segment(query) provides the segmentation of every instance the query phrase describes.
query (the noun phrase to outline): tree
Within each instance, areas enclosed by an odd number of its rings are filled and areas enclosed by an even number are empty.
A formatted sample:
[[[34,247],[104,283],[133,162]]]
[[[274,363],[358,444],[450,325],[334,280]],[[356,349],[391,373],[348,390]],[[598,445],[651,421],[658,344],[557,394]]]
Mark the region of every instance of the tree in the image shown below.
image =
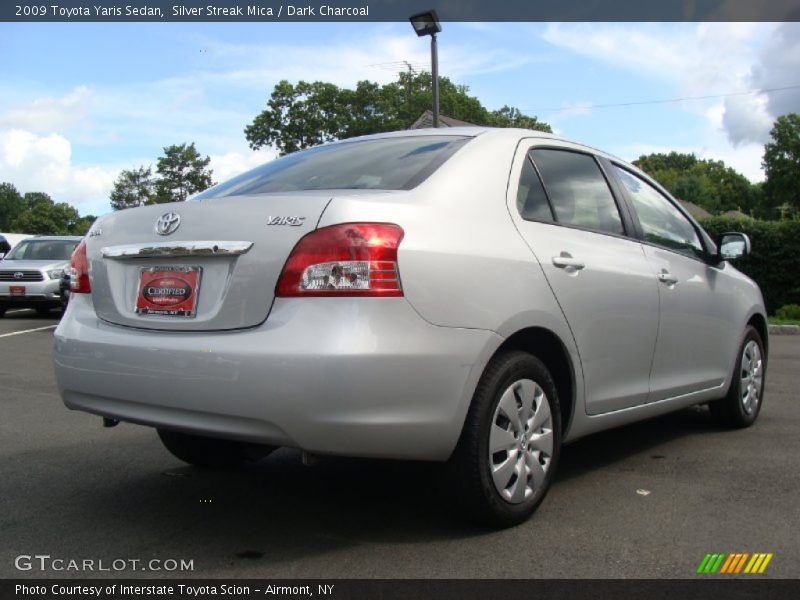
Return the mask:
[[[136,207],[152,203],[155,190],[155,183],[152,176],[152,171],[150,167],[141,166],[136,169],[122,171],[114,183],[110,198],[111,207],[115,210]]]
[[[408,128],[424,111],[430,108],[432,79],[429,73],[404,73],[400,74],[397,81],[382,85],[368,81],[359,81],[354,89],[340,88],[332,83],[299,81],[296,85],[284,80],[275,86],[265,109],[245,129],[246,138],[253,150],[269,144],[276,147],[281,155],[329,141],[363,135]],[[440,112],[453,118],[475,124],[502,127],[525,127],[550,132],[550,126],[522,113],[518,109],[506,106],[496,111],[488,111],[477,98],[469,95],[467,86],[457,85],[446,77],[440,77]]]
[[[55,203],[47,194],[39,192],[30,192],[25,194],[23,198],[24,208],[17,216],[11,224],[10,229],[25,233],[45,235],[84,235],[88,229],[86,217],[82,219],[76,209],[67,203]]]
[[[800,208],[800,115],[796,113],[792,113],[778,117],[770,133],[772,141],[766,144],[762,163],[766,176],[764,191],[767,203],[772,207],[783,207],[783,213],[791,211],[796,213]]]
[[[208,169],[211,157],[202,158],[195,148],[194,143],[173,145],[164,148],[164,155],[157,160],[157,172],[159,176],[155,183],[156,195],[151,202],[160,203],[186,200],[188,196],[206,189],[214,184],[212,177],[212,170]]]
[[[756,208],[758,193],[751,182],[742,174],[727,166],[724,162],[707,159],[699,159],[693,154],[670,152],[669,154],[657,153],[641,156],[633,163],[654,178],[678,198],[692,202],[715,214],[731,210],[740,210],[744,212],[753,212]]]
[[[0,183],[0,231],[12,232],[12,224],[17,217],[24,209],[24,202],[22,196],[12,184],[3,182],[5,183]]]

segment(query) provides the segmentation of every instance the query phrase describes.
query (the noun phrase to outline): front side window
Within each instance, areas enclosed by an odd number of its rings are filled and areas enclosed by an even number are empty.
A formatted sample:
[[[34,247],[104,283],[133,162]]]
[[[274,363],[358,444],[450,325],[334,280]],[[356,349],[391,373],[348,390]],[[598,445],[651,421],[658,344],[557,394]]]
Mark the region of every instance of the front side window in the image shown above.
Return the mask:
[[[230,196],[316,190],[357,189],[402,190],[412,189],[430,175],[471,138],[453,135],[449,136],[415,136],[382,138],[325,145],[293,153],[265,164],[217,185],[194,197],[193,200]]]
[[[556,217],[557,222],[614,234],[625,234],[619,211],[607,182],[594,158],[587,154],[568,151],[548,149],[534,149],[530,154],[542,178]]]
[[[642,226],[645,241],[673,250],[694,258],[704,258],[705,254],[703,246],[693,225],[669,200],[644,180],[615,165],[614,169],[630,196],[635,211]]]

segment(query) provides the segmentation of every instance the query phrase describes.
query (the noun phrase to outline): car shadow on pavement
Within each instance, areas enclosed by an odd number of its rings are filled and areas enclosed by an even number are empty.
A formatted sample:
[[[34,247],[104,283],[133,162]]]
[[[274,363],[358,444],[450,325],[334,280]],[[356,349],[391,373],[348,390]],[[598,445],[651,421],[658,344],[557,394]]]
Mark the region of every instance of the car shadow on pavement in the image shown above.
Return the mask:
[[[130,516],[125,522],[131,529],[120,536],[142,535],[152,539],[165,539],[175,552],[186,551],[186,545],[224,554],[244,568],[263,559],[271,564],[288,562],[312,555],[364,543],[412,544],[421,542],[463,539],[487,534],[490,530],[467,523],[454,508],[441,464],[327,457],[312,466],[303,466],[300,452],[283,448],[254,466],[232,471],[206,470],[186,466],[146,442],[158,443],[154,436],[138,436],[132,447],[125,446],[126,456],[142,456],[142,460],[121,461],[105,485],[97,485],[81,500],[80,513],[94,527],[120,531],[120,511]],[[586,438],[564,448],[556,483],[596,472],[617,462],[659,456],[659,446],[686,435],[706,435],[717,430],[700,409],[690,409]],[[105,457],[107,467],[116,457]]]
[[[634,459],[647,460],[667,459],[665,447],[685,436],[725,434],[724,430],[712,422],[707,406],[695,406],[640,422],[608,430],[588,436],[566,445],[562,449],[559,468],[555,483],[577,477],[623,461]]]

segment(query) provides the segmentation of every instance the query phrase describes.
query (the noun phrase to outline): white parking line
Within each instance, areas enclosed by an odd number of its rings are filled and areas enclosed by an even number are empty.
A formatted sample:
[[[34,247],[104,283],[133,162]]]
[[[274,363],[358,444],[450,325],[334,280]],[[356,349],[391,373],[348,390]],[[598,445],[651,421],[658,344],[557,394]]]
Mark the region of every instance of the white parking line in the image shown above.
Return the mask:
[[[13,336],[34,332],[52,329],[56,329],[57,325],[51,325],[49,326],[19,331],[8,333],[0,334],[0,338],[8,337]]]
[[[13,310],[9,310],[5,313],[7,314],[11,314],[13,313],[24,312],[28,310],[29,309],[15,309]]]

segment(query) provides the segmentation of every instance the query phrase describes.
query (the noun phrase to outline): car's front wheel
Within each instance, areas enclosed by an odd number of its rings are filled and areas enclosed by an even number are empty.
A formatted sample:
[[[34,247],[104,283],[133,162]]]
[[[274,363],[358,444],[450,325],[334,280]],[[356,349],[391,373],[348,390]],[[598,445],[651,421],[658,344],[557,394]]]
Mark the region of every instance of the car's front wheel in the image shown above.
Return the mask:
[[[159,429],[158,434],[165,448],[177,458],[185,462],[199,467],[212,468],[238,467],[255,462],[265,457],[277,448],[276,447],[207,437]]]
[[[476,390],[458,446],[450,462],[454,482],[458,492],[457,500],[474,519],[495,526],[511,526],[524,521],[534,512],[547,493],[558,461],[561,441],[561,424],[559,402],[554,382],[546,366],[536,357],[524,352],[514,351],[497,355],[488,365]]]
[[[745,336],[740,349],[727,395],[722,399],[711,402],[709,406],[712,418],[721,425],[731,428],[743,428],[752,425],[759,415],[763,401],[766,366],[767,362],[762,339],[757,330],[753,326],[748,326],[745,331]]]

